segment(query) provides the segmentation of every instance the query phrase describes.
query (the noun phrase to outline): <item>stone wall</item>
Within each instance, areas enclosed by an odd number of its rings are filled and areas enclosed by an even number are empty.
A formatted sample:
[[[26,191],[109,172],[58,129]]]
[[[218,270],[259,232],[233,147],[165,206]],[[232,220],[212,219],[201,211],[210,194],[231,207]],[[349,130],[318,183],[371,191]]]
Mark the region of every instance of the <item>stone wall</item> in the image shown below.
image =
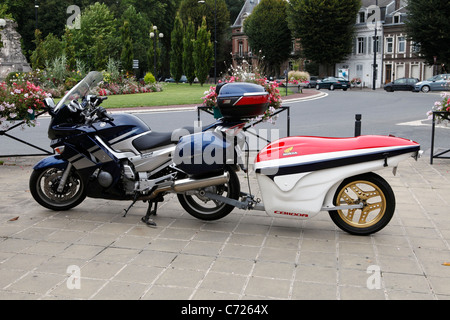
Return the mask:
[[[16,31],[17,25],[15,21],[7,19],[0,19],[0,41],[2,42],[2,46],[0,48],[0,81],[4,79],[11,72],[17,71],[22,72],[27,72],[31,71],[31,68],[22,52],[20,41],[21,37],[19,33]]]

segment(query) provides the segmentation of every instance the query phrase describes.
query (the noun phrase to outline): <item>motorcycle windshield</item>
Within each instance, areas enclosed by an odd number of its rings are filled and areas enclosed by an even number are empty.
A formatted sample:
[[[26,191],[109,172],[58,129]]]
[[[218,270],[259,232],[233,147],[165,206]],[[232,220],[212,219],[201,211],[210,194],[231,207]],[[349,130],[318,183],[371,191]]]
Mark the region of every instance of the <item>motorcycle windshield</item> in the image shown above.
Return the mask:
[[[89,74],[70,90],[66,93],[64,97],[59,101],[54,110],[57,111],[64,105],[70,101],[79,99],[83,97],[100,82],[103,80],[103,76],[101,72],[95,71],[91,71]]]

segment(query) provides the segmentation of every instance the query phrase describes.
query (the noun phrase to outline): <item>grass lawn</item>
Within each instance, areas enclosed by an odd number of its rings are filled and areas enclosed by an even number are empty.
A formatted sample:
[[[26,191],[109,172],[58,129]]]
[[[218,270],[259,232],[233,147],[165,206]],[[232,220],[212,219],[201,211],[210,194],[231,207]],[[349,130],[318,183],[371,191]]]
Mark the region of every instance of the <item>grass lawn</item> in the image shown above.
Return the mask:
[[[163,83],[163,91],[157,92],[136,94],[118,95],[110,95],[107,100],[102,105],[107,108],[120,108],[148,106],[166,106],[171,105],[194,104],[201,105],[203,96],[205,91],[209,90],[210,85],[205,83],[202,87],[200,84],[195,84],[191,85],[187,84]]]
[[[209,90],[210,84],[205,84],[202,86],[199,84],[188,85],[190,84],[163,83],[163,91],[159,92],[118,95],[109,95],[107,100],[101,105],[106,108],[129,108],[142,107],[161,106],[178,105],[191,104],[202,105],[202,98],[205,94],[204,93]],[[282,96],[285,96],[284,87],[280,92]],[[288,88],[288,94],[294,93]],[[56,104],[60,99],[55,99]]]

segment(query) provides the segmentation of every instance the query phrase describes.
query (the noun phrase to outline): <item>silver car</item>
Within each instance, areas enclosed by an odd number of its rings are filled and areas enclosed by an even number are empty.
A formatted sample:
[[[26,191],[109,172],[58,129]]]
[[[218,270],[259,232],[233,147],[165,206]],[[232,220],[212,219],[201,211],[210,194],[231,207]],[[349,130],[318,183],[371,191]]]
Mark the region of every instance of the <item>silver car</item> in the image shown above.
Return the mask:
[[[450,88],[450,74],[440,74],[423,81],[417,82],[413,91],[417,92],[421,91],[426,93],[430,91],[440,91],[449,90]]]

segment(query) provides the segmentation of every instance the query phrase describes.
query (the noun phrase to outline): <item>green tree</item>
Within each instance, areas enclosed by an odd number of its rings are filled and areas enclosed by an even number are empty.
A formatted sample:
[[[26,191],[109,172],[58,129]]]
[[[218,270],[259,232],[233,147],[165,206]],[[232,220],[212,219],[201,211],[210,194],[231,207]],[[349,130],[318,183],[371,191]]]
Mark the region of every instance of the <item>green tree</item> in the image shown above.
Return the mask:
[[[73,44],[76,49],[76,58],[85,61],[90,68],[94,68],[100,70],[106,66],[109,56],[116,59],[120,58],[121,47],[120,43],[121,39],[118,30],[115,18],[106,5],[97,2],[85,9],[81,14],[81,29],[72,29],[73,39]]]
[[[56,36],[52,34],[54,33],[49,33],[42,44],[45,55],[46,65],[47,66],[49,61],[51,61],[60,56],[63,54],[63,42]]]
[[[223,61],[230,57],[229,52],[231,51],[227,49],[227,41],[230,37],[230,15],[225,0],[205,0],[205,3],[201,3],[197,0],[182,0],[178,11],[185,26],[190,18],[193,22],[196,30],[201,26],[203,17],[206,17],[207,30],[210,31],[212,44],[216,43],[217,63],[218,70],[224,66]]]
[[[143,75],[149,68],[147,53],[148,48],[151,44],[149,36],[149,31],[151,23],[145,17],[141,12],[137,12],[136,8],[132,5],[129,5],[127,9],[123,13],[121,17],[123,21],[127,20],[129,23],[130,34],[132,42],[132,53],[133,59],[139,60],[139,64],[140,74]]]
[[[195,30],[193,22],[190,19],[187,25],[184,36],[183,43],[183,70],[188,82],[192,85],[194,81],[195,77],[195,68],[193,55],[195,38]]]
[[[108,46],[104,36],[100,34],[96,38],[93,49],[94,55],[93,54],[94,59],[93,61],[95,70],[105,70],[108,62]]]
[[[289,25],[295,37],[300,39],[304,57],[329,67],[341,61],[352,52],[355,18],[361,6],[361,0],[348,0],[344,1],[340,0],[290,0],[288,6],[287,12]]]
[[[164,34],[163,38],[158,39],[158,73],[168,74],[170,67],[170,59],[169,55],[171,46],[170,36],[173,27],[173,23],[179,4],[180,0],[120,0],[101,0],[106,3],[117,19],[121,19],[122,15],[130,6],[134,7],[137,13],[139,22],[135,22],[130,16],[125,17],[130,21],[130,27],[133,41],[134,53],[135,59],[139,59],[139,64],[141,71],[153,70],[153,56],[149,58],[148,55],[150,52],[149,46],[153,46],[153,40],[150,44],[149,31],[152,24],[158,27],[158,32]],[[91,3],[99,0],[89,0]],[[135,33],[140,33],[137,37]]]
[[[12,14],[8,13],[8,7],[7,3],[3,3],[1,4],[0,5],[0,17],[3,19],[13,19]]]
[[[70,69],[74,69],[76,66],[75,47],[73,41],[73,37],[72,30],[66,27],[65,32],[62,38],[63,45],[63,49],[67,60],[67,63]]]
[[[42,33],[39,29],[35,29],[35,38],[34,42],[36,47],[32,54],[31,55],[31,64],[34,69],[38,69],[36,68],[43,69],[45,66],[45,54],[42,37]]]
[[[121,29],[122,49],[121,54],[121,62],[123,67],[126,72],[132,73],[133,71],[133,45],[130,33],[129,21],[125,20],[123,25]]]
[[[198,28],[196,40],[194,43],[194,50],[193,55],[197,78],[202,86],[207,80],[213,57],[213,46],[211,42],[211,37],[210,32],[207,30],[206,19],[204,17],[201,26]]]
[[[234,23],[238,16],[245,2],[245,0],[225,0],[226,3],[229,11],[230,19],[230,25],[232,25]]]
[[[435,56],[438,64],[450,65],[450,1],[428,0],[409,0],[407,8],[408,8],[407,32],[409,37],[418,44],[420,54],[429,64],[433,64]]]
[[[267,74],[278,75],[281,64],[289,58],[292,44],[292,39],[290,30],[286,18],[286,1],[282,0],[262,0],[255,8],[250,16],[244,21],[244,28],[245,32],[249,38],[249,42],[252,49],[259,57],[263,67],[263,71]]]
[[[183,74],[183,32],[183,24],[181,19],[179,15],[175,17],[174,27],[171,34],[171,42],[170,63],[170,67],[171,73],[177,84]]]

